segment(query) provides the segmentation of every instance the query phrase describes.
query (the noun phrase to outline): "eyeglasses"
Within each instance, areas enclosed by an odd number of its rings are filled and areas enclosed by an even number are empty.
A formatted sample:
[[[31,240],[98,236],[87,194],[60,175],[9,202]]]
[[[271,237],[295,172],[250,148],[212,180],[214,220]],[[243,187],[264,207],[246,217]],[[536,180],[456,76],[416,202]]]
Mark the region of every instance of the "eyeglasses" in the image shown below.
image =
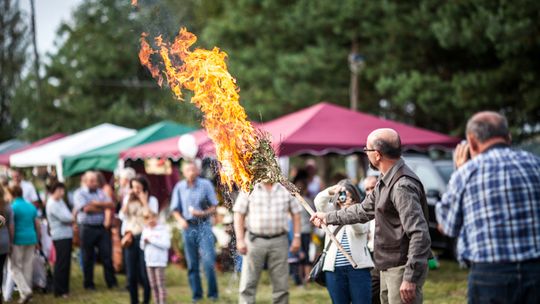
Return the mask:
[[[370,149],[366,147],[364,147],[363,150],[365,152],[370,152],[379,151],[375,149]]]

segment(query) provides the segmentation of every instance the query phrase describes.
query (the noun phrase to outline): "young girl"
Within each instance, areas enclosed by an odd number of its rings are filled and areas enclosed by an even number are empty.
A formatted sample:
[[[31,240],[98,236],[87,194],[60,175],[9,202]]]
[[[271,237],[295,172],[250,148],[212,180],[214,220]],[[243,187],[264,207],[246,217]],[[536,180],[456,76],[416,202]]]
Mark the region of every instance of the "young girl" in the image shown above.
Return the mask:
[[[171,244],[169,229],[164,225],[158,223],[157,214],[147,209],[145,209],[143,214],[146,224],[142,232],[140,242],[140,246],[144,251],[147,273],[151,288],[154,295],[155,301],[156,304],[162,304],[166,303],[165,274],[165,270],[168,260],[168,250]]]

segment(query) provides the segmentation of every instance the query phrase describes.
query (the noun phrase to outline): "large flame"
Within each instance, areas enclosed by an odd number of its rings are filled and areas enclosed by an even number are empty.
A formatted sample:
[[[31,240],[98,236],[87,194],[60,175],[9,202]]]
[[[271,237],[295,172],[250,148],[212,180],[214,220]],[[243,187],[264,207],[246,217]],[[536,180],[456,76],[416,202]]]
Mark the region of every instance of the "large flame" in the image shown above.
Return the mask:
[[[182,28],[173,43],[164,42],[160,35],[154,39],[157,49],[153,49],[147,41],[146,34],[142,35],[139,56],[141,63],[146,67],[161,86],[163,84],[163,73],[176,98],[183,100],[182,89],[190,90],[194,94],[191,100],[204,114],[203,126],[207,131],[209,137],[215,143],[217,158],[221,165],[220,170],[221,182],[232,188],[234,183],[244,190],[248,190],[253,179],[253,174],[249,168],[249,163],[257,144],[257,132],[248,120],[244,109],[239,102],[239,90],[236,85],[236,80],[229,74],[225,61],[227,57],[226,53],[217,48],[211,50],[199,49],[192,50],[188,49],[196,42],[197,37],[193,34]],[[152,63],[151,58],[153,54],[158,54],[162,61],[159,66]]]

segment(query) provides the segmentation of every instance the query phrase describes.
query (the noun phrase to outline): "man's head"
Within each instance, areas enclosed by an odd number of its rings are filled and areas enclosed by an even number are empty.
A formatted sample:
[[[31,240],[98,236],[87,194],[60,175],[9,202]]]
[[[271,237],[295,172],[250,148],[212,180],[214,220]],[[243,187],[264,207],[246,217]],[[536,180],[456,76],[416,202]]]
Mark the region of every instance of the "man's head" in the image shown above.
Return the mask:
[[[189,182],[193,182],[199,174],[199,172],[197,164],[193,161],[191,161],[185,160],[182,164],[182,173],[185,179]]]
[[[368,135],[365,151],[367,155],[371,168],[375,170],[381,170],[381,165],[386,168],[388,164],[391,167],[401,156],[401,141],[399,135],[395,130],[388,128],[384,128],[380,129],[376,129]]]
[[[87,171],[84,176],[83,181],[84,182],[86,187],[91,190],[94,190],[98,189],[99,185],[98,181],[98,177],[95,171]]]
[[[122,169],[121,169],[118,174],[119,179],[119,183],[121,187],[128,187],[131,179],[133,179],[136,175],[136,173],[134,169],[127,167]]]
[[[475,114],[468,120],[466,130],[466,135],[469,146],[470,153],[473,157],[481,153],[494,144],[501,143],[510,144],[511,138],[506,118],[502,115],[496,112],[488,111],[484,111]]]
[[[23,179],[22,173],[19,169],[11,168],[10,171],[10,175],[12,182],[18,185],[20,185],[20,184]]]
[[[365,193],[368,194],[370,194],[374,189],[376,185],[377,181],[377,177],[372,175],[365,178],[363,184]]]

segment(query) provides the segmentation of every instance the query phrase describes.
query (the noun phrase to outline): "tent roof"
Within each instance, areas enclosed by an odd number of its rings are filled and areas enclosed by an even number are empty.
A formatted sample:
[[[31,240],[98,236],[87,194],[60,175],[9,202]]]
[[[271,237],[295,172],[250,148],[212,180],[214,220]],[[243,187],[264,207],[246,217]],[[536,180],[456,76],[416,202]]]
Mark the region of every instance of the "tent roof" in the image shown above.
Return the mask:
[[[10,166],[21,167],[45,166],[52,165],[57,165],[58,177],[62,178],[62,158],[68,156],[78,154],[119,140],[133,135],[137,131],[107,123],[106,123],[94,127],[57,140],[38,147],[14,154],[10,156]]]
[[[63,168],[64,176],[69,176],[89,170],[94,169],[113,171],[117,166],[119,153],[122,151],[132,147],[160,140],[189,132],[194,130],[194,128],[168,121],[163,121],[149,126],[140,130],[134,135],[104,146],[76,155],[67,157],[63,159]]]
[[[34,142],[30,145],[26,145],[20,148],[6,152],[0,155],[0,165],[3,165],[8,166],[9,164],[9,159],[11,155],[20,152],[34,148],[35,148],[53,141],[57,140],[66,136],[65,134],[61,133],[57,133],[50,136]]]
[[[16,139],[11,139],[0,143],[0,154],[6,153],[12,151],[23,148],[23,147],[28,146],[28,142],[23,141]]]
[[[332,152],[343,154],[359,151],[365,146],[367,137],[372,130],[379,128],[394,128],[400,135],[403,146],[424,148],[435,145],[450,147],[459,142],[458,138],[452,137],[432,131],[381,118],[367,114],[350,110],[324,101],[315,105],[265,123],[260,127],[272,134],[274,146],[279,146],[279,155],[307,154],[320,155]]]
[[[425,148],[431,146],[452,147],[459,142],[458,138],[452,137],[432,131],[381,118],[352,110],[326,102],[323,102],[315,105],[256,126],[271,134],[273,143],[279,155],[284,156],[303,154],[323,155],[331,152],[343,154],[349,154],[356,151],[361,151],[366,144],[366,140],[369,133],[378,128],[392,128],[399,132],[404,147],[415,148]],[[181,157],[177,147],[178,137],[175,137],[126,150],[121,153],[121,159],[132,159],[156,157],[164,157],[176,159]],[[207,136],[205,131],[201,129],[193,133],[199,146],[199,155],[210,155],[214,153],[214,146],[212,142]]]
[[[155,157],[158,158],[166,158],[179,159],[181,158],[181,154],[178,148],[178,142],[180,135],[166,139],[135,147],[123,151],[119,154],[121,159],[142,159]],[[195,137],[196,142],[199,147],[198,156],[207,156],[214,153],[214,146],[212,142],[208,137],[205,130],[201,129],[190,133]]]

